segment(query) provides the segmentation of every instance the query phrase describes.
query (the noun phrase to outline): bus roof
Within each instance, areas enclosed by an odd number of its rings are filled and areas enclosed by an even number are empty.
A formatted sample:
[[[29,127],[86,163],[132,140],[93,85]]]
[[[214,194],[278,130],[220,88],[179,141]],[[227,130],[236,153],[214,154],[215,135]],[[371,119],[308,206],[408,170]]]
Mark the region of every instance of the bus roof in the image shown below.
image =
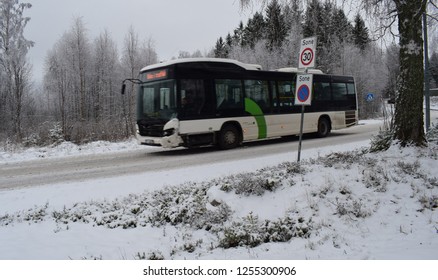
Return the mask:
[[[262,70],[262,66],[255,64],[248,64],[240,62],[236,60],[229,59],[213,58],[186,58],[182,59],[177,59],[159,63],[147,66],[140,70],[143,72],[155,69],[169,66],[177,64],[189,63],[204,62],[210,62],[227,63],[234,64],[246,70]]]
[[[280,72],[295,73],[304,73],[305,71],[304,69],[300,69],[293,67],[288,67],[286,68],[281,68],[274,71],[276,71]],[[308,72],[310,74],[324,74],[322,70],[316,69],[309,69]]]

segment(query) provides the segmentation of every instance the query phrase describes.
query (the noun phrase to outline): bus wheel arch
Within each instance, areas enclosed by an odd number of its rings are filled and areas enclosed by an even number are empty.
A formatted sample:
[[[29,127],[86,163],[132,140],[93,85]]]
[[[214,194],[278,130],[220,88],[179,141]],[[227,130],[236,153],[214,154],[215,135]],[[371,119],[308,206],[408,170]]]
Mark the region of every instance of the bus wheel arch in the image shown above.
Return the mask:
[[[331,120],[329,116],[328,115],[324,115],[319,117],[317,128],[317,136],[321,138],[323,138],[329,135],[331,131],[332,127],[331,124]]]
[[[220,149],[225,149],[223,150],[236,148],[237,146],[241,145],[243,138],[242,130],[240,124],[236,122],[227,122],[222,125],[221,129],[218,133],[217,138],[217,143]]]

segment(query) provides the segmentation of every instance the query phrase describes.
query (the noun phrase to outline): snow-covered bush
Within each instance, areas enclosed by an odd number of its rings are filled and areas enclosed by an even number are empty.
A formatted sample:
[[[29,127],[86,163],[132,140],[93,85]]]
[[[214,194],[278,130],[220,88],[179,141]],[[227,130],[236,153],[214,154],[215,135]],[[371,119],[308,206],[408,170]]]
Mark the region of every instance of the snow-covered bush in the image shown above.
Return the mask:
[[[393,132],[389,130],[380,130],[378,134],[374,136],[371,140],[371,143],[369,151],[372,153],[383,151],[385,151],[390,148],[391,145],[393,141]]]
[[[435,126],[432,126],[428,132],[426,134],[426,138],[428,142],[432,142],[436,144],[438,144],[438,124],[435,124]]]
[[[41,137],[36,133],[31,133],[30,135],[24,138],[23,137],[22,143],[24,147],[31,147],[40,145],[42,140],[41,141]]]
[[[186,224],[199,229],[204,228],[209,229],[215,225],[213,224],[220,224],[227,220],[230,213],[229,207],[224,202],[213,210],[206,208],[209,203],[206,194],[206,188],[202,187],[200,188],[187,184],[176,188],[168,188],[156,192],[152,195],[150,206],[152,210],[152,214],[150,216],[150,222],[155,225],[162,225],[168,223],[172,225],[182,224]]]
[[[310,218],[306,223],[303,217],[296,219],[289,216],[274,221],[268,220],[260,221],[257,215],[250,214],[238,221],[233,221],[231,225],[224,228],[222,231],[218,232],[219,238],[219,247],[226,248],[237,247],[241,246],[256,247],[263,243],[276,242],[286,242],[295,237],[306,238],[310,236],[313,224]]]
[[[385,168],[378,164],[374,163],[363,167],[362,174],[362,181],[365,187],[373,189],[378,192],[386,192],[387,188],[387,186],[390,180],[386,170],[385,169]]]
[[[342,216],[346,215],[346,216],[358,218],[365,218],[371,215],[372,212],[368,209],[367,208],[367,204],[361,200],[351,199],[341,199],[337,198],[336,203],[336,210],[335,214]]]
[[[151,251],[147,256],[145,252],[142,253],[138,252],[137,253],[134,258],[137,260],[163,260],[165,259],[161,251]]]
[[[50,129],[49,130],[48,135],[51,142],[51,144],[55,144],[55,145],[59,144],[64,141],[64,136],[61,124],[59,123],[55,123],[53,127]]]
[[[435,210],[437,207],[438,209],[438,197],[437,195],[433,195],[429,196],[425,195],[419,199],[419,201],[424,209]]]
[[[243,173],[227,177],[216,182],[217,185],[219,185],[221,190],[227,192],[234,191],[235,194],[242,194],[247,196],[254,195],[261,196],[267,191],[273,191],[280,186],[281,179],[265,175],[262,170],[258,173]]]

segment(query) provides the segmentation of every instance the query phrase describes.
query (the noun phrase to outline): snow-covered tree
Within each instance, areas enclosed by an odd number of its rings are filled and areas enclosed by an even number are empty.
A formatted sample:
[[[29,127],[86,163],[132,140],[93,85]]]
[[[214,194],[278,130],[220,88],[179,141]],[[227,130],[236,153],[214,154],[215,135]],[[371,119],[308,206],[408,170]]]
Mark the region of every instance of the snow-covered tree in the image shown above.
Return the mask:
[[[424,129],[423,106],[424,77],[422,23],[422,16],[426,9],[427,0],[413,0],[407,1],[401,0],[383,1],[388,5],[384,8],[391,8],[395,10],[398,21],[399,38],[400,46],[400,73],[398,87],[398,93],[395,101],[394,138],[400,141],[402,145],[413,144],[420,146],[425,145],[426,142]]]
[[[277,0],[274,0],[267,6],[266,11],[265,36],[267,43],[267,48],[271,51],[282,46],[283,43],[286,38],[288,32],[287,27],[288,27],[283,13],[282,8]]]
[[[155,50],[154,44],[151,38],[147,42],[141,43],[138,35],[131,25],[125,37],[122,53],[121,61],[123,74],[125,78],[136,78],[140,70],[145,66],[156,63],[158,59]],[[126,126],[126,136],[132,135],[135,128],[134,124],[135,118],[135,94],[133,94],[134,88],[133,84],[129,87],[124,107],[124,117]]]
[[[23,107],[26,96],[29,92],[31,67],[27,59],[28,50],[33,46],[33,42],[25,38],[24,31],[30,18],[24,16],[25,10],[31,8],[31,4],[25,3],[21,3],[17,0],[0,0],[0,96],[0,126],[1,124],[0,132],[8,130],[6,126],[11,118],[13,126],[12,129],[14,134],[18,139],[22,139],[22,127]]]
[[[106,121],[108,126],[110,122],[114,123],[120,115],[116,114],[121,111],[118,109],[119,105],[117,101],[119,100],[119,78],[121,74],[117,46],[115,42],[111,37],[109,31],[105,30],[94,40],[93,55],[93,74],[92,78],[93,92],[93,116],[96,122]]]
[[[214,56],[217,58],[226,58],[228,57],[228,53],[227,46],[222,37],[220,37],[217,41],[214,48]]]
[[[69,48],[71,56],[71,64],[73,67],[75,76],[75,90],[78,94],[79,100],[79,108],[78,112],[80,121],[83,122],[87,119],[87,105],[86,101],[87,85],[87,80],[90,69],[91,48],[85,24],[82,18],[80,16],[74,20],[74,23],[69,33]]]
[[[61,125],[61,129],[65,140],[66,139],[67,130],[70,113],[68,104],[73,102],[67,102],[70,97],[70,94],[72,86],[72,81],[69,76],[69,63],[65,58],[66,52],[66,48],[64,48],[64,41],[58,41],[52,49],[48,53],[45,61],[44,90],[47,95],[47,99],[48,103],[47,106],[56,119]]]
[[[257,12],[256,12],[253,17],[249,19],[243,33],[243,39],[244,45],[253,48],[258,41],[262,40],[265,36],[266,29],[266,25],[264,17],[261,13]]]

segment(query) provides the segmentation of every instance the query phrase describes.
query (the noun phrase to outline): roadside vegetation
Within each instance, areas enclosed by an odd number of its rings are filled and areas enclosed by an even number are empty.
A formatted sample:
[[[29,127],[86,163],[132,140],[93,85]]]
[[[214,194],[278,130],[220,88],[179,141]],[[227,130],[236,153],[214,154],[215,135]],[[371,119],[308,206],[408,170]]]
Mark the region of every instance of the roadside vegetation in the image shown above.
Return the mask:
[[[215,252],[235,248],[257,248],[270,244],[283,243],[293,246],[299,240],[306,240],[304,249],[312,251],[328,244],[336,249],[342,248],[355,258],[359,257],[356,247],[370,236],[378,233],[382,226],[396,228],[399,234],[406,235],[418,230],[415,226],[420,226],[427,231],[438,231],[437,209],[438,205],[438,177],[435,170],[438,165],[438,142],[436,138],[438,127],[434,127],[429,134],[429,146],[421,148],[411,147],[402,149],[394,142],[384,151],[370,152],[373,147],[347,152],[333,153],[303,161],[299,164],[288,162],[258,170],[252,173],[243,173],[199,183],[187,182],[181,185],[169,186],[157,191],[132,194],[112,200],[97,200],[80,202],[57,209],[52,208],[48,203],[13,213],[0,213],[0,232],[20,224],[27,225],[30,232],[37,225],[44,225],[52,229],[54,235],[67,232],[80,224],[90,231],[97,227],[108,230],[139,231],[146,233],[153,229],[161,229],[163,237],[173,236],[175,242],[159,250],[148,249],[147,244],[140,244],[137,252],[125,258],[153,259],[204,258]],[[82,257],[102,259],[115,258],[95,251],[92,256]],[[355,237],[356,231],[362,231],[362,238]],[[348,227],[350,234],[343,232]]]

